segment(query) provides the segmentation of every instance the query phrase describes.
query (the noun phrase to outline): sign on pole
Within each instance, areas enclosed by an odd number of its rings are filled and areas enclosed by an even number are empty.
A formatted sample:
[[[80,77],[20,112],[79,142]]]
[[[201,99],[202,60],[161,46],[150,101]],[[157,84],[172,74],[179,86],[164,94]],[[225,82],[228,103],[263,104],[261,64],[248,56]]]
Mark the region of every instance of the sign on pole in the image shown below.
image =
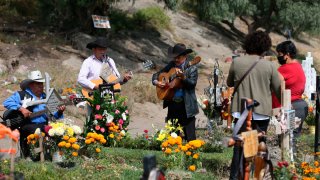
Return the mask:
[[[111,28],[108,17],[106,16],[92,15],[93,23],[95,28]]]

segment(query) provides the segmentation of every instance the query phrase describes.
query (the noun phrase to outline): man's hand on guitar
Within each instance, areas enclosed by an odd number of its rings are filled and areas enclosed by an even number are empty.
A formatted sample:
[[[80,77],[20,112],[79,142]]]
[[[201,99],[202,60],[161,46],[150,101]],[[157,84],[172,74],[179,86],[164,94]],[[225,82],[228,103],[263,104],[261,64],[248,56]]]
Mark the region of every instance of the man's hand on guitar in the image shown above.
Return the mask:
[[[130,80],[130,78],[131,80],[133,75],[132,72],[128,72],[123,75],[124,79],[123,77],[123,82],[126,82]]]
[[[167,84],[162,82],[160,82],[156,80],[154,81],[154,85],[160,88],[163,88],[167,86]]]
[[[180,69],[176,69],[176,76],[181,79],[184,80],[186,78],[182,70]]]
[[[23,114],[24,118],[25,118],[29,117],[32,113],[32,112],[25,108],[22,107],[18,110]]]

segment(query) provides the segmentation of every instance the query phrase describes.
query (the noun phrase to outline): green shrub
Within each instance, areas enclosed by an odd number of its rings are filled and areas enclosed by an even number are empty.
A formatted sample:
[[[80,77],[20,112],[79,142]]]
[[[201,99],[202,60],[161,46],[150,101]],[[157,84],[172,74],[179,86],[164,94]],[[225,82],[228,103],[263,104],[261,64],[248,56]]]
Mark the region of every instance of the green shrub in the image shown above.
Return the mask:
[[[164,29],[168,29],[170,25],[170,19],[165,13],[163,9],[159,7],[147,7],[149,8],[142,9],[133,14],[133,18],[139,27],[140,26],[146,27],[150,26],[159,30]]]

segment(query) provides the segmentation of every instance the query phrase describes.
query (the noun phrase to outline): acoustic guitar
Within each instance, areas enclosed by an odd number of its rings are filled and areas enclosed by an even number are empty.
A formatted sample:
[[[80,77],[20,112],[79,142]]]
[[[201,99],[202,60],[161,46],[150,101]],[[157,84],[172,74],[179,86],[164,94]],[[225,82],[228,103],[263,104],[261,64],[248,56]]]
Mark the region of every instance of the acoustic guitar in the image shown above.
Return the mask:
[[[157,96],[160,100],[172,100],[172,99],[174,95],[174,90],[182,87],[182,83],[181,79],[177,78],[176,71],[177,73],[178,68],[172,68],[168,71],[170,72],[164,72],[159,75],[158,81],[165,85],[166,86],[162,88],[158,87],[156,88]],[[192,66],[197,64],[201,61],[201,57],[197,56],[194,59],[188,62],[187,67],[185,70]]]
[[[121,84],[119,83],[123,80],[122,78],[118,78],[116,75],[112,74],[111,74],[106,77],[104,74],[104,76],[100,76],[100,78],[98,79],[90,80],[96,85],[101,85],[106,82],[108,84],[112,84],[113,86],[113,91],[116,92],[120,92],[121,88]],[[138,64],[138,66],[136,69],[129,71],[132,77],[133,73],[134,73],[151,69],[155,67],[154,63],[150,60],[145,61],[145,62]],[[83,97],[87,98],[92,100],[93,96],[93,90],[86,88],[83,87],[82,89],[82,93]]]

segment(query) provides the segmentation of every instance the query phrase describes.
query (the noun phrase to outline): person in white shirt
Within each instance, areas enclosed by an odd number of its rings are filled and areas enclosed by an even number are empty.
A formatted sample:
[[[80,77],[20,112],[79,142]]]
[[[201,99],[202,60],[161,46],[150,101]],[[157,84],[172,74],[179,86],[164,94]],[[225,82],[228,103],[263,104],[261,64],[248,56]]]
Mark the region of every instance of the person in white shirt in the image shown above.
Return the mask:
[[[78,77],[78,83],[83,87],[92,90],[96,90],[100,87],[99,86],[98,84],[94,84],[91,80],[95,80],[100,78],[102,66],[106,63],[107,63],[112,73],[119,78],[122,78],[119,72],[116,67],[114,60],[106,55],[107,49],[107,42],[106,38],[100,37],[94,41],[87,44],[87,48],[92,50],[93,54],[86,59],[84,61],[81,67]],[[126,73],[123,75],[123,79],[121,79],[121,84],[125,83],[132,78],[129,73]]]

